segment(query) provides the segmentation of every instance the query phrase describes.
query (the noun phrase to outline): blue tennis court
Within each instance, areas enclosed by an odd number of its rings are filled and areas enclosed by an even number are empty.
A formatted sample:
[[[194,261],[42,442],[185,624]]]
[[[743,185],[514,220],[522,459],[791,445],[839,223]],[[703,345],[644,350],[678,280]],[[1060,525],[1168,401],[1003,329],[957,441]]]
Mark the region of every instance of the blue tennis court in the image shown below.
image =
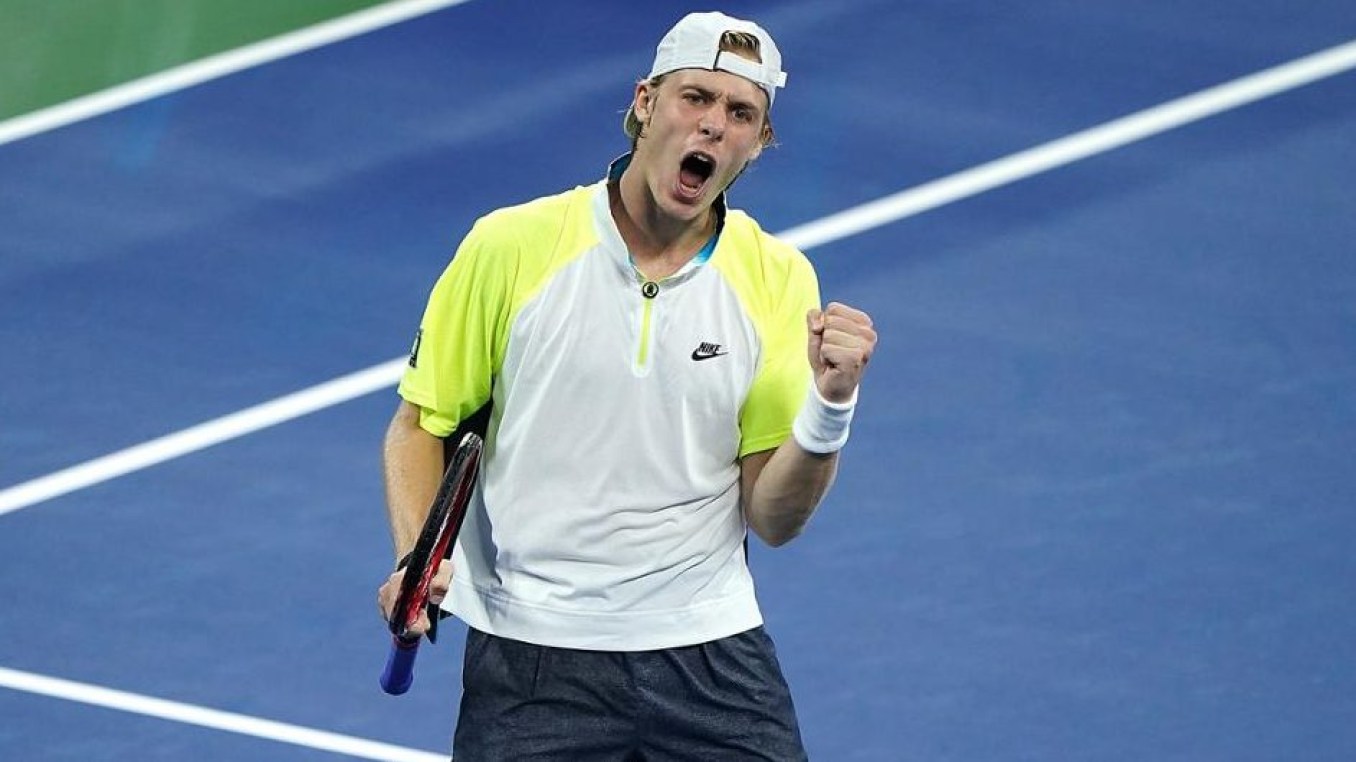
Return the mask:
[[[804,536],[784,548],[750,547],[762,605],[794,694],[814,760],[1349,762],[1356,747],[1356,13],[1339,0],[977,4],[872,0],[734,0],[722,10],[759,20],[779,41],[790,80],[773,113],[779,143],[733,188],[730,201],[803,246],[819,270],[823,296],[869,310],[881,334],[838,484]],[[393,385],[431,284],[474,219],[494,208],[594,181],[626,146],[620,117],[659,37],[689,4],[471,0],[0,145],[0,675],[0,758],[18,760],[439,759],[451,745],[463,632],[454,625],[424,654],[409,695],[386,697],[375,683],[389,642],[373,599],[391,560],[379,466],[381,436],[397,401]],[[1332,55],[1273,92],[1248,79],[1239,102],[1155,127],[1148,110],[1327,51]],[[1144,135],[1075,155],[1089,129],[1126,119]],[[1035,148],[1035,168],[1003,164],[988,186],[964,173]]]

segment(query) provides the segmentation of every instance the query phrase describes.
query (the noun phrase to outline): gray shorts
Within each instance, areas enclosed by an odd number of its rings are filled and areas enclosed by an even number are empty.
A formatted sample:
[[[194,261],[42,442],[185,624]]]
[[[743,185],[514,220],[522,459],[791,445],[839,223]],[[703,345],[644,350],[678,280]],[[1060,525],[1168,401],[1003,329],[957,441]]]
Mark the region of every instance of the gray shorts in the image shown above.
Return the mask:
[[[789,762],[806,759],[790,694],[768,635],[761,627],[723,639],[694,646],[642,652],[605,652],[552,648],[496,637],[472,629],[468,633],[463,670],[463,694],[452,754],[456,762],[483,762],[531,760],[657,762],[664,760],[771,760]]]

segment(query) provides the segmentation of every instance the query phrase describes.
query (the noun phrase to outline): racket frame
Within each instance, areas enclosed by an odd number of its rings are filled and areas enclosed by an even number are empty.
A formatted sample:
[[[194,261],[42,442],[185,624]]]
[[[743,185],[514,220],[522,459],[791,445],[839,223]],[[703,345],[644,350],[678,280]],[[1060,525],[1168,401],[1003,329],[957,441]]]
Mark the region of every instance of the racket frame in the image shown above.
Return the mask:
[[[405,574],[389,622],[390,631],[398,639],[406,642],[417,641],[418,637],[409,634],[426,607],[432,581],[442,561],[449,558],[456,538],[460,531],[475,487],[483,445],[481,437],[473,432],[467,432],[461,440],[445,473],[405,568]]]

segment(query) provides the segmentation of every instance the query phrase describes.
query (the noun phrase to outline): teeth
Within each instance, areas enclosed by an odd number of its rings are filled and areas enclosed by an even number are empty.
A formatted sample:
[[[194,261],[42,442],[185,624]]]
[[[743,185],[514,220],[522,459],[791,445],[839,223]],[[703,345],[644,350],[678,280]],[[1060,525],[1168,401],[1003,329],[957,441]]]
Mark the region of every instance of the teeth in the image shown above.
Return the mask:
[[[682,162],[685,167],[692,171],[697,172],[706,177],[713,173],[715,164],[713,159],[703,154],[695,153],[686,156]]]

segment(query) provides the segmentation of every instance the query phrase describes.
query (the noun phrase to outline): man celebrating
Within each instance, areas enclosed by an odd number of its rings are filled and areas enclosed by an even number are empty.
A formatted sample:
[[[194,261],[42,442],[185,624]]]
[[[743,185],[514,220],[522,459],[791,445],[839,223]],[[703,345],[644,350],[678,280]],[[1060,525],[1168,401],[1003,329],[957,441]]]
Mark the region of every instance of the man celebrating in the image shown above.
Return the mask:
[[[749,529],[774,547],[797,537],[832,483],[876,335],[867,314],[839,303],[820,309],[816,276],[804,255],[761,230],[749,216],[726,206],[725,191],[773,139],[769,109],[785,80],[779,50],[761,26],[716,12],[683,17],[660,41],[650,75],[636,85],[624,125],[633,147],[595,184],[493,212],[476,223],[431,293],[384,448],[388,508],[397,556],[412,547],[443,470],[443,439],[488,404],[487,448],[478,488],[450,566],[434,586],[444,608],[468,624],[463,693],[453,752],[458,760],[804,759],[794,708],[755,598],[744,546]],[[378,592],[382,614],[388,617],[403,573],[399,566]]]

